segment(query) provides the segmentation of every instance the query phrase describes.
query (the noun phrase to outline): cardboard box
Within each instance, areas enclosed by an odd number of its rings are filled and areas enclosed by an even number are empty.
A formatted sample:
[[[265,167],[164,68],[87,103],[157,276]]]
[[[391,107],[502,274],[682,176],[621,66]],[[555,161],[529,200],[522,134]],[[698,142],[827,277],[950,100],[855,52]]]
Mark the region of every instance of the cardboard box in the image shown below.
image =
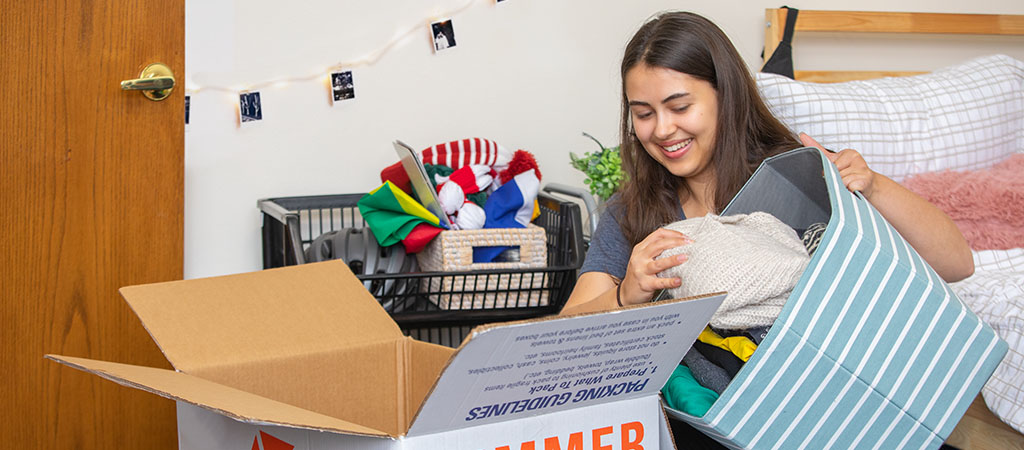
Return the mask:
[[[295,449],[554,449],[648,449],[672,446],[658,397],[660,388],[723,299],[723,295],[658,303],[605,313],[478,327],[457,350],[404,338],[396,324],[340,260],[221,277],[126,287],[120,291],[174,367],[174,371],[54,355],[48,358],[119,383],[178,401],[179,439],[181,449],[231,448],[272,450]]]
[[[1007,345],[957,298],[947,285],[861,195],[848,192],[834,166],[816,149],[806,147],[766,160],[722,214],[735,214],[766,210],[799,231],[818,221],[829,224],[821,243],[768,335],[709,411],[701,418],[670,409],[670,415],[688,422],[731,448],[937,448],[944,441],[1007,351]]]

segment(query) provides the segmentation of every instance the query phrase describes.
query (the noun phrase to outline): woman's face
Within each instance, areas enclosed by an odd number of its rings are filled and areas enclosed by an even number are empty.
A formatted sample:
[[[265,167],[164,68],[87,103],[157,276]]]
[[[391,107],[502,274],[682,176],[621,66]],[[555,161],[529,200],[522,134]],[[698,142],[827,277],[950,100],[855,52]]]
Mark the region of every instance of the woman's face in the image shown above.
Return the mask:
[[[628,71],[625,78],[625,91],[636,136],[649,155],[674,175],[696,181],[713,176],[713,171],[709,170],[716,131],[718,105],[716,92],[710,83],[670,69],[639,64]]]

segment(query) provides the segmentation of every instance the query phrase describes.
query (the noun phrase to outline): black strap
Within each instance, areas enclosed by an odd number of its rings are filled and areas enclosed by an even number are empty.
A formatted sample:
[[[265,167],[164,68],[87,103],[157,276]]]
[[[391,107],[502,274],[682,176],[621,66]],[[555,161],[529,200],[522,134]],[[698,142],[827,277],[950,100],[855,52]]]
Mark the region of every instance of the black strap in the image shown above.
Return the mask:
[[[791,44],[797,18],[799,10],[795,8],[791,8],[786,6],[781,7],[787,9],[787,14],[782,41]]]
[[[799,9],[782,6],[787,10],[786,23],[783,36],[781,41],[769,59],[761,69],[762,73],[772,73],[782,75],[792,79],[794,78],[794,74],[792,56],[792,48],[791,44]]]

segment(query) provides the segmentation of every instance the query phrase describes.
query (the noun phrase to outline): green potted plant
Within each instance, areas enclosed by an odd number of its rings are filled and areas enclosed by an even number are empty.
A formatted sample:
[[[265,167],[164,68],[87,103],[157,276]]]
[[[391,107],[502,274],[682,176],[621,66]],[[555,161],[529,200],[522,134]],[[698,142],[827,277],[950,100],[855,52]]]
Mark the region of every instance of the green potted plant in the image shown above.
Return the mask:
[[[621,159],[618,146],[610,148],[605,147],[595,138],[584,131],[583,135],[593,140],[600,147],[598,151],[584,153],[582,157],[570,152],[571,165],[584,173],[586,177],[584,182],[588,187],[590,192],[602,202],[611,197],[618,189],[625,177],[621,164]]]

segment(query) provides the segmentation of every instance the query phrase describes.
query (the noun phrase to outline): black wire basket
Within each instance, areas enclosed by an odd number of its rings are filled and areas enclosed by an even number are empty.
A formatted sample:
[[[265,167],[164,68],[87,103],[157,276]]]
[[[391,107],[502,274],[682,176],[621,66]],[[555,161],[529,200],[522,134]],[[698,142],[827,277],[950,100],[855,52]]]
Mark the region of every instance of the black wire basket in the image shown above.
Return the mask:
[[[547,250],[547,266],[538,268],[482,270],[450,272],[428,272],[361,274],[356,275],[390,314],[405,334],[422,341],[457,347],[473,327],[481,324],[533,318],[557,313],[564,304],[575,284],[577,272],[582,263],[585,250],[579,205],[542,193],[538,197],[540,214],[533,223],[545,229]],[[262,234],[263,268],[272,268],[306,263],[305,251],[320,234],[344,228],[365,227],[356,203],[364,194],[285,197],[259,200],[258,205],[263,217]],[[484,295],[496,300],[485,305],[456,310],[439,308],[436,303],[439,298],[451,304],[476,295]],[[536,305],[538,296],[548,299],[546,304]],[[515,282],[495,283],[498,278]]]

